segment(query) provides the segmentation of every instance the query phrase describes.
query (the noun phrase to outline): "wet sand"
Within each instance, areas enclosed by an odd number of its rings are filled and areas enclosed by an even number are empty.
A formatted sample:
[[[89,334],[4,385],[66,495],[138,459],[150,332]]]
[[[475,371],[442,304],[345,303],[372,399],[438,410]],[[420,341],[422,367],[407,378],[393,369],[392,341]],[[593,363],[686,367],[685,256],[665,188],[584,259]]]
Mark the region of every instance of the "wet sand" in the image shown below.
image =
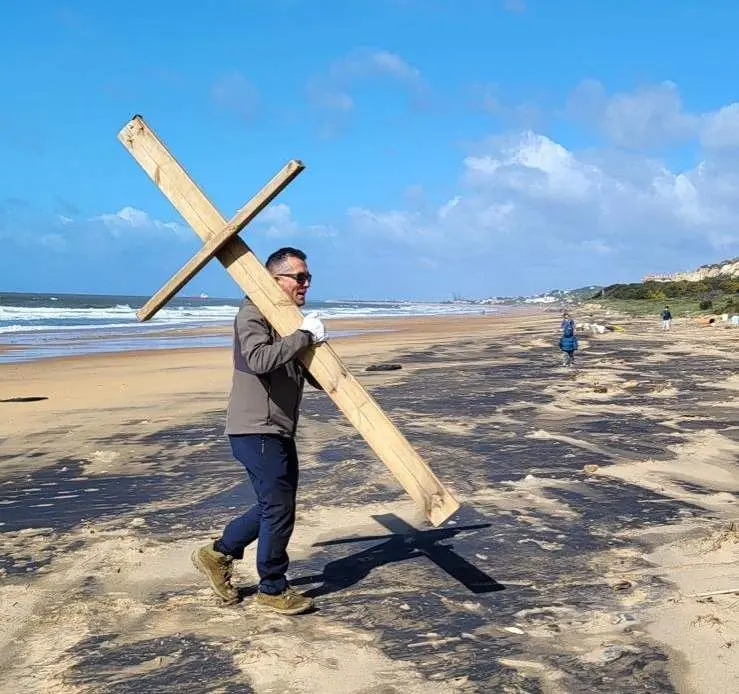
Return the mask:
[[[622,321],[627,331],[582,338],[575,371],[558,367],[556,314],[525,316],[333,322],[331,328],[378,330],[333,341],[334,347],[408,438],[464,504],[458,516],[440,528],[432,528],[327,396],[307,389],[298,439],[302,465],[298,520],[291,547],[291,581],[317,598],[318,611],[294,619],[260,611],[252,602],[255,578],[253,549],[236,567],[245,600],[237,607],[221,607],[191,565],[188,554],[254,499],[221,431],[231,373],[229,349],[201,349],[100,355],[0,365],[0,409],[0,692],[345,692],[390,694],[404,692],[727,692],[739,690],[738,593],[699,594],[739,589],[738,462],[739,330],[685,324],[664,335],[651,320]],[[390,361],[403,365],[394,372],[365,372],[366,365]]]

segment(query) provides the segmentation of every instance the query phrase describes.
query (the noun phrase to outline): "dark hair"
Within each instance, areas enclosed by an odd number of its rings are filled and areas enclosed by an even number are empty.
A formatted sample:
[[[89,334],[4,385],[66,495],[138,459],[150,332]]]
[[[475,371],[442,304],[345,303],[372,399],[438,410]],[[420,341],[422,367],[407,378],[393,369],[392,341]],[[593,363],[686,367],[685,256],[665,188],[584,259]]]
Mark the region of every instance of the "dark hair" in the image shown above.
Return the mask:
[[[307,258],[306,254],[301,250],[291,247],[283,247],[273,252],[268,258],[265,264],[268,270],[271,272],[279,268],[288,257],[295,257],[304,262]]]

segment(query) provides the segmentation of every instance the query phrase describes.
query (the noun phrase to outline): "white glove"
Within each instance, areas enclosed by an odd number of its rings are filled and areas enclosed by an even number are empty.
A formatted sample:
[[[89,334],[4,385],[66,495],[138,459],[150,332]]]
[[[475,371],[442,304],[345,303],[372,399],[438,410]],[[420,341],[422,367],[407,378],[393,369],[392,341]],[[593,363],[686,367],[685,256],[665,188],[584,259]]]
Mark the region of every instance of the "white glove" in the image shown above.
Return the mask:
[[[326,341],[327,337],[327,333],[324,324],[318,317],[316,312],[310,312],[305,316],[299,330],[305,331],[310,333],[312,337],[313,343],[320,343]]]

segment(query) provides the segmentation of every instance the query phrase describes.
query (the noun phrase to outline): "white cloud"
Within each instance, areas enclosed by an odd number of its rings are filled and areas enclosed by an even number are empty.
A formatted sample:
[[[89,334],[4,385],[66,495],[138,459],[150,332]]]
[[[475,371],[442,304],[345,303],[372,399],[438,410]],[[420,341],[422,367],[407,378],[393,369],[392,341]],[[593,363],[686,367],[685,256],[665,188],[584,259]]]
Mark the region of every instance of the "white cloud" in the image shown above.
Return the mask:
[[[686,171],[673,171],[660,162],[638,155],[611,158],[607,153],[577,153],[541,134],[529,131],[515,135],[488,139],[464,160],[464,172],[455,195],[432,211],[349,209],[349,233],[372,236],[374,243],[395,244],[423,258],[450,261],[467,256],[482,266],[509,269],[517,267],[520,281],[535,274],[534,267],[587,268],[588,263],[607,263],[611,273],[619,277],[652,269],[666,258],[695,256],[697,263],[739,249],[739,169],[707,157],[701,165]],[[582,282],[603,281],[603,271],[595,268]]]
[[[188,231],[186,227],[176,222],[165,222],[153,218],[146,212],[130,206],[125,206],[115,213],[105,213],[91,218],[89,222],[101,222],[111,233],[116,236],[131,230],[144,231],[152,231],[152,230],[182,234]]]
[[[439,209],[437,215],[440,220],[445,219],[449,214],[460,202],[462,198],[458,195],[456,195]]]
[[[267,207],[254,221],[255,228],[261,231],[266,237],[275,238],[294,238],[298,239],[307,236],[323,237],[334,236],[336,232],[329,226],[316,224],[302,228],[294,218],[290,207],[284,203],[277,203]]]
[[[281,203],[277,203],[266,208],[257,218],[259,224],[262,228],[265,235],[269,237],[278,238],[290,237],[296,234],[298,229],[298,224],[293,218],[290,208],[287,204]]]
[[[356,54],[346,62],[344,68],[347,73],[353,73],[357,76],[363,76],[377,74],[390,76],[399,81],[415,87],[421,86],[422,82],[420,70],[412,66],[399,56],[383,50]]]
[[[732,149],[739,148],[739,103],[736,102],[722,108],[715,112],[704,116],[701,137],[701,141],[704,147],[715,149],[727,148]]]
[[[408,93],[413,104],[423,104],[427,89],[420,70],[406,61],[400,56],[389,51],[358,47],[330,65],[325,73],[312,76],[306,86],[306,92],[309,100],[314,107],[343,118],[355,110],[356,105],[353,93],[358,86],[373,82],[396,84]],[[332,135],[337,127],[335,123],[326,128]]]
[[[423,234],[423,217],[418,213],[395,210],[383,212],[375,212],[361,207],[353,207],[348,210],[349,220],[359,229],[371,235],[385,236],[395,240],[414,244]]]
[[[716,110],[699,113],[685,110],[677,85],[669,81],[642,87],[632,92],[624,92],[608,95],[603,85],[599,81],[590,79],[580,83],[568,101],[566,112],[570,117],[594,126],[615,146],[633,150],[651,150],[689,142],[699,142],[705,149],[714,151],[739,149],[739,102],[728,104]],[[500,113],[505,107],[487,91],[483,91],[484,104]]]
[[[398,55],[385,50],[381,50],[366,48],[358,48],[350,52],[330,65],[327,74],[323,76],[332,86],[345,89],[350,87],[359,80],[364,80],[376,77],[386,77],[391,78],[412,88],[421,88],[423,84],[421,72]]]
[[[592,123],[618,147],[641,149],[668,146],[694,138],[699,132],[701,120],[698,116],[685,111],[678,88],[673,82],[667,81],[654,85],[642,87],[633,92],[625,92],[607,95],[604,86],[596,80],[585,80],[576,89],[569,101],[568,112],[576,118]]]

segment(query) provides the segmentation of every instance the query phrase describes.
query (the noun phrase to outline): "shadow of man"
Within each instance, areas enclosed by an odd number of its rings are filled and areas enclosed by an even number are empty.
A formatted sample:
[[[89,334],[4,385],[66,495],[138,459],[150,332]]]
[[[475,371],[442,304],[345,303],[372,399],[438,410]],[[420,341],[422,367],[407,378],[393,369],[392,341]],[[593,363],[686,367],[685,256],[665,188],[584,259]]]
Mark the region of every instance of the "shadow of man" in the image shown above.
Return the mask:
[[[386,540],[383,543],[326,564],[321,574],[290,580],[293,585],[322,584],[304,592],[307,596],[315,597],[336,592],[354,585],[369,575],[372,570],[380,566],[425,556],[473,593],[479,594],[503,590],[505,587],[453,551],[453,545],[443,545],[438,542],[450,539],[463,532],[491,527],[490,523],[471,525],[454,528],[443,528],[424,531],[418,530],[393,514],[381,514],[372,517],[393,534],[339,539],[316,543],[312,546],[321,547],[352,543]]]

